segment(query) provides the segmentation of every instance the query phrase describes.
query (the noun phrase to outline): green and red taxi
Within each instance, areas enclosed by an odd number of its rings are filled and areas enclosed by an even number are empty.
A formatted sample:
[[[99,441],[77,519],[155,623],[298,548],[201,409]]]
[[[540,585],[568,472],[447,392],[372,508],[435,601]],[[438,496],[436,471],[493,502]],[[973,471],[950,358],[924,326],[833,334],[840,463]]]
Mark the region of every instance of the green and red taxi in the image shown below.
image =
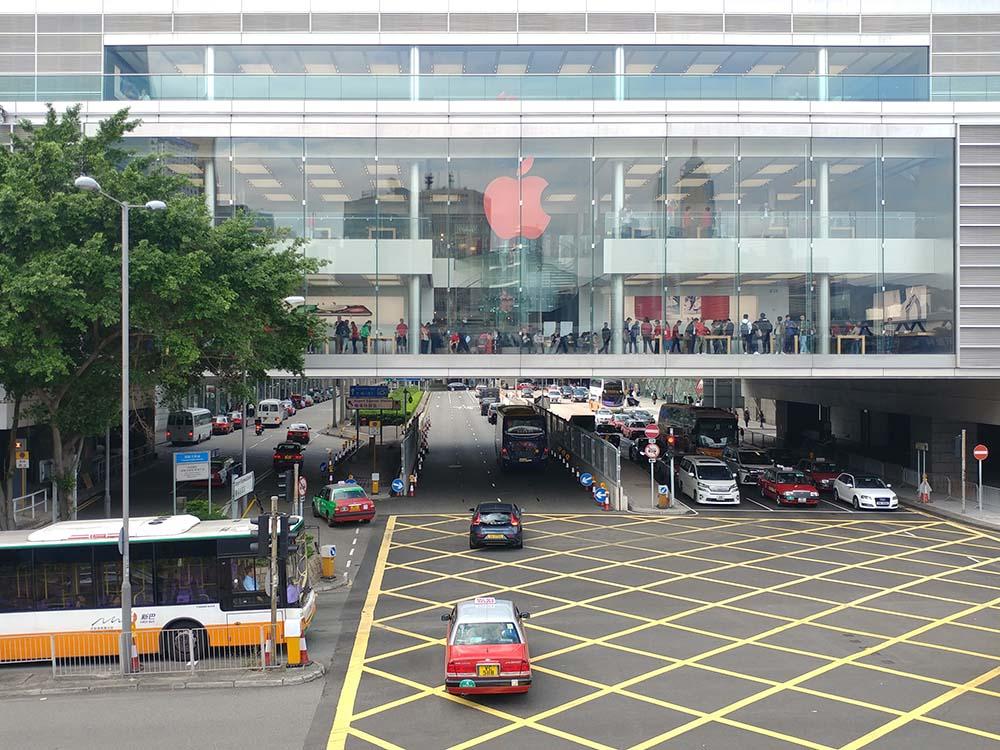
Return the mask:
[[[819,501],[819,493],[817,488],[805,474],[797,469],[784,467],[769,467],[760,476],[758,482],[761,493],[764,497],[773,499],[780,505],[795,505],[816,506]]]
[[[312,497],[312,511],[314,516],[325,518],[329,525],[352,521],[369,522],[375,517],[376,511],[375,503],[368,495],[364,488],[354,483],[341,482],[334,484],[328,484],[317,494]]]

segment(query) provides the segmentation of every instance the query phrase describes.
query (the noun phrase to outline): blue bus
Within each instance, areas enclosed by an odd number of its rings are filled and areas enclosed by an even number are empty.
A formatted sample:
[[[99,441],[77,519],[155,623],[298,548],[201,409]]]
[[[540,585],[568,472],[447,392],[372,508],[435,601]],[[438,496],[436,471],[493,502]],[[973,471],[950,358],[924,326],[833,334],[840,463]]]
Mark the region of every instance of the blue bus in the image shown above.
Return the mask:
[[[505,405],[498,408],[496,424],[495,441],[497,460],[503,471],[515,466],[534,467],[545,467],[549,453],[546,422],[545,417],[527,405]]]

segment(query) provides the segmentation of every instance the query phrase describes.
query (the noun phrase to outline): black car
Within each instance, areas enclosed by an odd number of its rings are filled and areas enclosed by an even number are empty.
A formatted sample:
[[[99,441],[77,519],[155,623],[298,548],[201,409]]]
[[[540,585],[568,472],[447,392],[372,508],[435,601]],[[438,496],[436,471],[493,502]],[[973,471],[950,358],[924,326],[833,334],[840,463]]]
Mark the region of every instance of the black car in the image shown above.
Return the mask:
[[[303,453],[304,449],[299,443],[295,442],[286,441],[278,444],[275,448],[273,454],[273,466],[275,471],[283,471],[291,468],[296,464],[302,465],[304,458]]]
[[[776,466],[781,466],[794,467],[799,460],[792,451],[784,448],[772,448],[765,451],[769,460]]]
[[[486,546],[509,546],[520,549],[523,545],[523,531],[520,508],[512,503],[489,502],[480,504],[470,510],[473,514],[470,525],[469,543],[470,549]]]

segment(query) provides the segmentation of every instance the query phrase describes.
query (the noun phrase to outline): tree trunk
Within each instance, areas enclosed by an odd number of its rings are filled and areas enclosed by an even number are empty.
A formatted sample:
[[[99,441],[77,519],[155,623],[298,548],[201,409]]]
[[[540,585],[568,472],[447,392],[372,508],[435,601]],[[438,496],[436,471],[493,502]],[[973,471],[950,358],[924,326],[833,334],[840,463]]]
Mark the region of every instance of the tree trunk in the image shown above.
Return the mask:
[[[71,438],[64,443],[61,430],[54,422],[50,426],[52,436],[54,473],[54,495],[58,495],[58,520],[68,520],[71,515],[71,503],[76,483],[76,476],[75,467],[79,458],[75,452],[78,448],[77,438]]]
[[[12,420],[7,451],[7,467],[0,482],[0,530],[11,530],[15,528],[15,521],[13,511],[13,481],[15,470],[15,446],[17,433],[19,426],[19,418],[22,399],[21,395],[15,395]]]

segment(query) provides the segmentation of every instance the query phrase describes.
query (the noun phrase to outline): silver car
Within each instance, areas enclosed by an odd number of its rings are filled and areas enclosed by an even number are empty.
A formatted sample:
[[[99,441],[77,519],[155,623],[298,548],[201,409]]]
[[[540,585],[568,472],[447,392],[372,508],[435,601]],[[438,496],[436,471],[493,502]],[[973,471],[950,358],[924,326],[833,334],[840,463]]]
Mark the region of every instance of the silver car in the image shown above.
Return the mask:
[[[761,451],[731,446],[724,449],[722,458],[730,469],[740,485],[757,485],[760,478],[766,470],[773,467],[773,462]]]

